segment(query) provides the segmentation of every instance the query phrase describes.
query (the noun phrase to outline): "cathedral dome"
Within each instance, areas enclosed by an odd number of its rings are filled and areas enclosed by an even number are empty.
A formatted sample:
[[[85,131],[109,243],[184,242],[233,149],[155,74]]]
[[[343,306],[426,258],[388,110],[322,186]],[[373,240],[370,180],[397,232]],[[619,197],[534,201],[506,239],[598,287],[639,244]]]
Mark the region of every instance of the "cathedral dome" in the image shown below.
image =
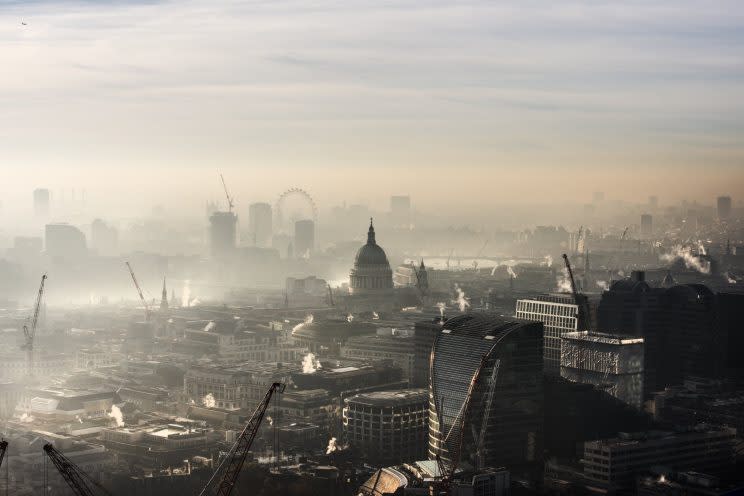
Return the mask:
[[[376,242],[374,227],[371,218],[370,220],[367,243],[359,248],[355,258],[354,265],[350,274],[350,293],[355,294],[371,293],[390,290],[393,286],[392,277],[392,271],[388,260],[384,250]]]

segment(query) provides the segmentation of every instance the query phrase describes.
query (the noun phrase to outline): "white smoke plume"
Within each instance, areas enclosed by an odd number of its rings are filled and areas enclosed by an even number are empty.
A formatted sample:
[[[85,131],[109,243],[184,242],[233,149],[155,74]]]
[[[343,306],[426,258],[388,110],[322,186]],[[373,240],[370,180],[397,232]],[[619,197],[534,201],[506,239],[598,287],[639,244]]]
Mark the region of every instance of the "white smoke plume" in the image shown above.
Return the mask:
[[[686,268],[695,270],[703,274],[710,274],[711,269],[710,262],[692,254],[692,249],[688,246],[675,245],[671,250],[671,252],[660,256],[660,260],[670,263],[673,263],[678,260],[682,260],[684,263]]]
[[[329,455],[334,452],[340,451],[346,449],[347,446],[343,446],[338,444],[337,439],[336,437],[332,437],[329,441],[326,451],[326,455]]]
[[[352,313],[349,313],[347,316],[347,322],[351,323],[354,319],[354,317]]]
[[[466,297],[464,290],[456,283],[455,286],[455,290],[457,293],[457,297],[456,301],[458,305],[460,312],[464,312],[470,306],[470,302]]]
[[[190,280],[185,280],[184,285],[182,289],[181,300],[181,307],[189,307],[191,299]]]
[[[207,323],[203,330],[205,332],[209,332],[215,329],[216,328],[216,324],[212,321],[208,322],[210,323]]]
[[[202,302],[197,298],[195,298],[191,300],[189,304],[190,307],[194,307],[200,304]]]
[[[698,240],[697,243],[698,251],[699,255],[707,255],[707,252],[703,243],[701,242],[703,241]]]
[[[216,401],[214,395],[211,393],[207,393],[202,399],[202,405],[208,408],[215,408],[216,406]]]
[[[510,277],[514,279],[518,278],[517,277],[517,274],[516,274],[511,266],[507,266],[507,272]]]
[[[375,311],[373,311],[372,314],[372,319],[375,320],[379,320],[379,314]]]
[[[572,288],[568,271],[568,270],[565,266],[561,271],[561,275],[556,278],[557,290],[559,292],[568,292],[568,293],[572,292]]]
[[[77,416],[75,417],[77,421],[81,424],[83,423],[83,421],[79,415],[75,415]]]
[[[34,417],[30,415],[26,412],[25,412],[21,415],[20,420],[23,423],[29,423],[34,421]]]
[[[604,291],[608,291],[610,287],[608,282],[603,280],[597,280],[596,283],[597,287],[603,290]]]
[[[727,282],[730,284],[737,284],[737,282],[735,278],[731,277],[732,276],[728,273],[726,273]]]
[[[444,318],[445,314],[446,304],[443,302],[438,302],[436,305],[439,310],[441,319],[442,318]]]
[[[545,255],[545,262],[544,262],[547,267],[552,267],[553,263],[553,259],[551,255],[547,255],[546,257]]]
[[[293,327],[293,330],[297,330],[298,329],[304,324],[309,324],[313,323],[314,319],[314,318],[313,314],[310,314],[305,317],[304,322]]]
[[[322,367],[320,362],[313,353],[309,353],[303,357],[302,366],[302,372],[306,374],[311,374],[317,372]]]
[[[107,416],[113,418],[116,422],[117,427],[121,427],[125,425],[123,417],[123,414],[120,409],[117,405],[112,405],[111,412],[107,412]]]
[[[500,263],[496,262],[491,271],[491,276],[494,276],[496,271],[499,266],[499,264]]]

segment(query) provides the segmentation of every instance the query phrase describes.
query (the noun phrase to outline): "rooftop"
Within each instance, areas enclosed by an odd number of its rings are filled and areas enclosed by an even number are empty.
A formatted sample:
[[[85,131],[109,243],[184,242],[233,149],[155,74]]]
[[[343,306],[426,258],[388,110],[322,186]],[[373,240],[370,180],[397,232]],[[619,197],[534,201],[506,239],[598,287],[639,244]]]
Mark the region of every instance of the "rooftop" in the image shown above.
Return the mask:
[[[373,392],[358,394],[344,400],[346,402],[360,404],[371,406],[399,406],[413,403],[428,402],[428,390],[424,388],[418,389],[411,389]]]

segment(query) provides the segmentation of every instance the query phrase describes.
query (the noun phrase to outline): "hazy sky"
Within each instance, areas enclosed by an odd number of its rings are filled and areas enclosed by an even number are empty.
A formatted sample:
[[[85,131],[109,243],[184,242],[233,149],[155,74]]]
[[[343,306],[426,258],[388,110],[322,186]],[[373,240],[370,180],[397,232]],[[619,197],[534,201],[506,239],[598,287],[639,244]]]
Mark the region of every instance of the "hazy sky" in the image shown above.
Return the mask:
[[[553,0],[477,1],[295,0],[237,1],[0,1],[0,193],[6,196],[38,186],[78,187],[123,205],[134,200],[120,190],[137,187],[149,205],[161,198],[198,198],[220,195],[215,169],[225,170],[238,197],[267,201],[289,186],[302,186],[324,199],[343,189],[337,196],[383,202],[387,194],[411,193],[420,204],[434,205],[438,193],[467,191],[458,201],[468,204],[572,198],[588,202],[594,189],[636,200],[655,193],[668,202],[691,196],[709,201],[720,192],[744,197],[744,11],[743,1],[557,1]]]

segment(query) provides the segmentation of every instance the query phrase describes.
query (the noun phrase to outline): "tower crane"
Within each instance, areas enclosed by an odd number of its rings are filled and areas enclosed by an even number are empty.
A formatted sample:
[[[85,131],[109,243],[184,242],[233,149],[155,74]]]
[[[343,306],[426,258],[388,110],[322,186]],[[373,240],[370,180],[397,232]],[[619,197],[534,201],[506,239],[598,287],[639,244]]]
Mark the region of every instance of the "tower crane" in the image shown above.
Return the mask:
[[[220,465],[202,490],[199,496],[230,496],[235,486],[248,453],[251,447],[272,397],[276,393],[281,394],[285,388],[284,383],[273,383],[256,409],[227,456]],[[212,484],[221,472],[220,482],[214,486]]]
[[[8,442],[4,440],[3,440],[1,441],[0,442],[0,466],[1,468],[8,446]]]
[[[487,246],[489,242],[489,239],[486,239],[484,243],[477,253],[475,257],[474,256],[473,264],[474,270],[477,271],[478,267],[478,262],[477,260],[481,255]]]
[[[484,466],[485,454],[485,436],[487,429],[493,402],[496,384],[497,384],[498,375],[501,359],[496,359],[489,381],[489,385],[486,396],[484,412],[482,417],[481,428],[477,438],[476,453],[478,468],[483,470]]]
[[[621,236],[621,241],[625,240],[628,232],[629,226],[626,226]]]
[[[416,277],[416,286],[422,298],[427,296],[427,289],[422,282],[420,272],[416,269],[415,262],[412,262],[411,265],[413,269],[414,273]],[[423,267],[423,258],[421,262],[421,267]]]
[[[562,254],[567,269],[571,285],[572,294],[575,302],[578,308],[578,322],[579,330],[589,330],[589,307],[586,298],[582,298],[577,289],[571,265],[567,255]]]
[[[94,479],[61,453],[55,449],[52,444],[48,443],[44,445],[43,450],[55,466],[73,492],[77,496],[111,496],[110,492]]]
[[[26,324],[23,327],[25,341],[21,348],[26,349],[27,357],[27,373],[32,376],[33,372],[33,349],[40,308],[44,290],[45,282],[47,275],[43,273],[41,280],[36,300],[30,330]]]
[[[220,177],[226,197],[228,204],[228,210],[231,214],[234,207],[234,203],[233,199],[230,195],[227,188],[226,183],[222,174],[220,173]]]
[[[125,262],[131,276],[133,282],[138,293],[139,297],[143,304],[145,309],[145,321],[150,321],[151,310],[149,305],[143,294],[143,293],[134,273],[133,269],[128,261]]]

